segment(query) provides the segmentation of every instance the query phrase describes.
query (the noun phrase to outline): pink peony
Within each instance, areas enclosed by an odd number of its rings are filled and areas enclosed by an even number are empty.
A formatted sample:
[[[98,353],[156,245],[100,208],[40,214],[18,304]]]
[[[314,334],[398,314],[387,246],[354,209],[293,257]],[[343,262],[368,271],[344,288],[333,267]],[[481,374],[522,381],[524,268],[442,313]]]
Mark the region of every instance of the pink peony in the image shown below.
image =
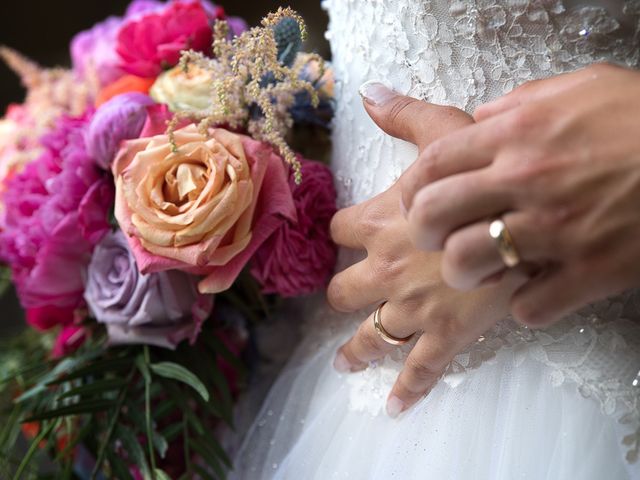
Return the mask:
[[[291,177],[290,182],[297,213],[297,220],[285,222],[262,246],[257,252],[252,263],[251,274],[262,284],[264,293],[276,293],[286,298],[311,293],[325,286],[334,269],[337,250],[330,237],[329,226],[332,217],[336,211],[336,195],[331,172],[324,164],[302,159],[302,184],[296,185]]]
[[[0,233],[0,259],[9,264],[21,302],[25,308],[52,307],[73,309],[81,305],[84,288],[83,273],[89,261],[93,245],[108,229],[108,211],[114,191],[106,174],[99,169],[86,150],[85,137],[89,116],[78,117],[61,116],[52,132],[41,139],[44,153],[9,181],[3,197],[6,207],[5,229]]]
[[[121,60],[121,68],[127,72],[142,77],[154,77],[161,73],[163,68],[173,66],[179,61],[181,50],[190,49],[198,51],[207,51],[210,47],[212,39],[212,30],[207,10],[201,2],[194,0],[188,1],[177,1],[167,4],[165,8],[151,12],[126,22],[118,33],[116,50]],[[224,18],[224,11],[219,7],[213,7],[212,14],[219,18]]]

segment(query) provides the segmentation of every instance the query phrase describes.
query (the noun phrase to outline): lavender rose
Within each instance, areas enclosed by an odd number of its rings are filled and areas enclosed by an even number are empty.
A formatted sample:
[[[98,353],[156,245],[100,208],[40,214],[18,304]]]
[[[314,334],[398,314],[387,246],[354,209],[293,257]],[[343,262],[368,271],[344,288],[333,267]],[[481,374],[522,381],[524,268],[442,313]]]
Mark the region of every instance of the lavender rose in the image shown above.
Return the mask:
[[[127,240],[120,230],[108,234],[95,249],[88,271],[85,299],[96,319],[107,326],[111,344],[149,344],[173,349],[178,343],[187,338],[194,340],[199,332],[201,324],[211,311],[212,305],[212,297],[199,295],[196,287],[198,278],[181,272],[172,271],[143,275],[138,270],[134,258],[129,249]]]

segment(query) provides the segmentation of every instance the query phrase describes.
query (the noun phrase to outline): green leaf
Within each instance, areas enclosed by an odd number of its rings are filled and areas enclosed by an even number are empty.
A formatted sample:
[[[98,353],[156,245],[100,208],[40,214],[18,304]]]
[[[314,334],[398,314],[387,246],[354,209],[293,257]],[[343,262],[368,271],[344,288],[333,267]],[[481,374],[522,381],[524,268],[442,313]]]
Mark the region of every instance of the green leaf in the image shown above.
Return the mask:
[[[220,355],[235,368],[240,372],[243,372],[245,367],[241,360],[232,352],[231,352],[221,340],[214,335],[204,335],[199,338],[204,337],[204,343],[210,347],[213,351]]]
[[[66,444],[65,448],[58,453],[55,458],[55,461],[59,462],[66,458],[69,453],[74,449],[77,444],[81,442],[93,431],[94,425],[93,419],[91,419],[81,428],[77,435],[73,435],[70,441]]]
[[[129,471],[129,469],[123,460],[112,450],[108,450],[106,453],[106,456],[112,471],[113,477],[122,480],[134,480],[132,476]]]
[[[172,362],[162,362],[150,365],[151,370],[156,374],[165,378],[176,380],[184,383],[196,390],[205,401],[209,401],[209,393],[207,389],[200,379],[191,372],[182,366]]]
[[[132,358],[118,358],[116,359],[100,360],[92,363],[84,367],[79,368],[59,378],[54,379],[48,382],[46,386],[56,385],[97,373],[102,374],[106,372],[115,372],[124,370],[126,368],[130,368],[132,364]]]
[[[141,432],[146,432],[146,419],[138,405],[130,403],[127,406],[127,414],[132,419],[136,429]],[[152,429],[151,435],[153,444],[161,459],[165,457],[168,446],[167,440],[164,435],[157,431]]]
[[[151,376],[149,370],[148,365],[145,361],[144,355],[138,355],[137,357],[136,355],[135,363],[138,368],[143,376],[144,380],[149,383],[151,382]]]
[[[159,420],[163,418],[170,413],[174,411],[175,407],[175,402],[171,399],[167,399],[162,401],[154,407],[153,415],[154,419]]]
[[[208,466],[212,468],[219,477],[225,477],[225,472],[222,465],[220,461],[215,454],[209,447],[202,439],[198,439],[190,438],[189,443],[190,447],[203,458]]]
[[[33,440],[29,448],[17,470],[14,476],[14,480],[18,480],[20,478],[38,449],[40,442],[44,439],[56,428],[59,423],[58,421],[53,421],[55,422],[50,422],[46,428],[41,428],[40,432]]]
[[[183,391],[174,383],[164,381],[163,385],[165,389],[171,396],[178,406],[182,414],[186,419],[189,425],[191,425],[199,435],[204,435],[206,430],[198,417],[193,413],[192,409],[185,400]]]
[[[171,480],[171,479],[163,470],[159,469],[155,469],[154,472],[156,480]]]
[[[165,428],[162,432],[162,436],[170,443],[177,438],[179,434],[183,432],[183,425],[181,421],[180,423],[176,423],[169,426]]]
[[[92,400],[84,401],[71,405],[39,413],[32,416],[26,419],[22,420],[22,423],[26,423],[75,415],[78,415],[103,411],[113,407],[115,403],[113,400],[108,400],[100,399],[98,400]]]
[[[116,428],[115,434],[122,442],[125,449],[132,459],[135,464],[141,471],[144,478],[150,478],[150,470],[141,445],[133,432],[127,427],[119,423]]]
[[[61,399],[77,396],[83,396],[96,394],[100,394],[119,389],[126,383],[124,379],[108,379],[104,380],[99,380],[71,389],[56,398]]]

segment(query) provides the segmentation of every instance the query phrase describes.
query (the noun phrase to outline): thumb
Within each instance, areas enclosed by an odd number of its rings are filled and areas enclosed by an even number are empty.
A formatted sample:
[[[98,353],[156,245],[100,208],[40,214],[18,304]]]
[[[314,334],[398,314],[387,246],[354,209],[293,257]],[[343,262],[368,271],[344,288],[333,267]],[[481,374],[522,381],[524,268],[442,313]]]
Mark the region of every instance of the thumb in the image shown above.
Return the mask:
[[[399,94],[380,81],[370,81],[365,83],[360,87],[359,92],[363,99],[365,108],[372,119],[383,131],[392,136],[415,144],[421,150],[433,141],[451,131],[467,125],[473,123],[473,118],[459,108],[437,105]]]

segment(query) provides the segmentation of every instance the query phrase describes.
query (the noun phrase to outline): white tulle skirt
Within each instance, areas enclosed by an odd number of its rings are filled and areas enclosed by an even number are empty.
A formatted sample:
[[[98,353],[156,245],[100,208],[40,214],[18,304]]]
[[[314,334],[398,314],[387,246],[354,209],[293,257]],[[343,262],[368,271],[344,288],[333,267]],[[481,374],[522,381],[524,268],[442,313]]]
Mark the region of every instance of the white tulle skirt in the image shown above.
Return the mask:
[[[495,358],[476,369],[452,376],[439,383],[427,398],[394,420],[384,414],[385,399],[402,363],[389,358],[361,373],[339,374],[331,367],[335,351],[350,336],[354,326],[309,333],[270,392],[235,461],[234,479],[280,479],[303,480],[354,479],[358,480],[463,479],[533,479],[609,479],[640,478],[638,466],[625,462],[621,426],[612,416],[605,415],[596,401],[582,396],[570,381],[554,388],[550,368],[526,354],[526,347],[501,349]]]

